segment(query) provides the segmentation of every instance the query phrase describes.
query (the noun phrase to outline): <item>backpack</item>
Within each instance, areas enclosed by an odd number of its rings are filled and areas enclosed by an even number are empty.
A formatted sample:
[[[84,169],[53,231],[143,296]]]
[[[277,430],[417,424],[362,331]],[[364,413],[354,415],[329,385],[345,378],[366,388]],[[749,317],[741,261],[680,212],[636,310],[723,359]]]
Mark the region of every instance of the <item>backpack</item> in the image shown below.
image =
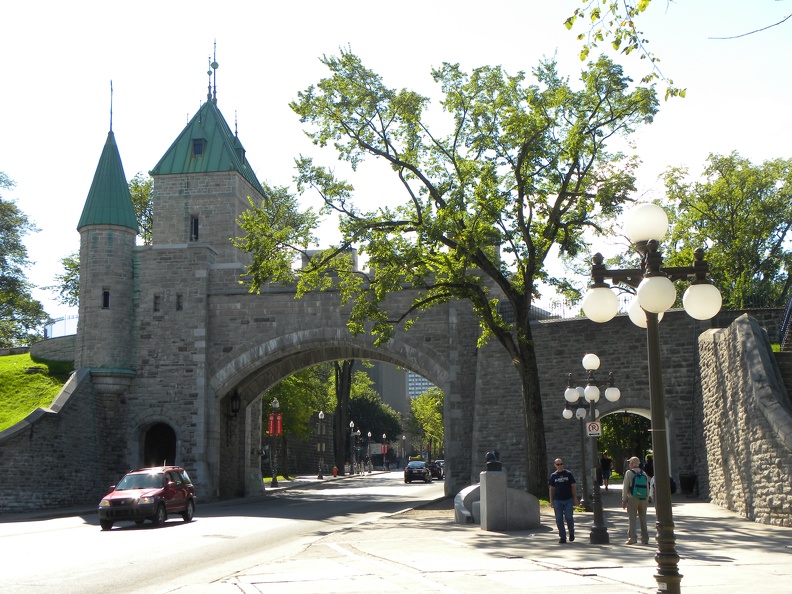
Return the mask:
[[[648,485],[647,476],[642,471],[638,470],[634,472],[634,477],[631,490],[632,497],[641,500],[647,499],[648,495]]]

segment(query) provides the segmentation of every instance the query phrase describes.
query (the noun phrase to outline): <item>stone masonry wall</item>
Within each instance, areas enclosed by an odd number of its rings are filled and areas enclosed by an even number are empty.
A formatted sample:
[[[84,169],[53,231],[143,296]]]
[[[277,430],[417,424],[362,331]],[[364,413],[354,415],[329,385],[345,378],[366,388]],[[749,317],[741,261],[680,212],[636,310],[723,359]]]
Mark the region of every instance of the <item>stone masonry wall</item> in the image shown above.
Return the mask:
[[[49,361],[69,361],[73,362],[75,357],[75,349],[76,335],[69,335],[45,340],[34,343],[30,348],[31,357],[38,359],[43,359]]]
[[[792,403],[783,383],[770,347],[770,341],[757,322],[747,316],[741,316],[727,329],[708,332],[700,338],[702,373],[702,419],[703,431],[699,448],[707,453],[706,470],[699,465],[699,473],[707,476],[707,491],[712,502],[761,523],[792,527]]]
[[[96,505],[113,479],[107,476],[105,454],[105,423],[94,396],[89,371],[83,370],[74,374],[48,409],[37,409],[24,420],[0,433],[0,513],[47,509],[83,503]]]

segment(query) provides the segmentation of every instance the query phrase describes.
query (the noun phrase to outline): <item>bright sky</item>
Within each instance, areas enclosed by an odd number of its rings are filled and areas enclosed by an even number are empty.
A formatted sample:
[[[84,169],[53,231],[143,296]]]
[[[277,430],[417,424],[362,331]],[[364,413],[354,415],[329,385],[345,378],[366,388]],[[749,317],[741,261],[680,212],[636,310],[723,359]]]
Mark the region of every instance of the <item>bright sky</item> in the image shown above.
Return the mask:
[[[327,74],[317,59],[347,45],[391,87],[409,87],[429,96],[438,96],[429,71],[443,62],[460,62],[466,71],[476,66],[502,64],[507,72],[530,71],[543,56],[557,55],[561,71],[574,80],[580,75],[579,42],[562,24],[579,0],[472,1],[468,0],[410,0],[385,4],[359,0],[272,2],[139,1],[135,3],[79,0],[72,2],[12,2],[1,7],[0,55],[4,55],[0,169],[18,184],[2,197],[13,199],[41,231],[26,238],[33,266],[28,276],[36,286],[50,285],[61,268],[58,260],[79,248],[77,225],[109,127],[110,80],[114,86],[113,127],[127,177],[152,169],[206,97],[208,60],[217,41],[217,103],[232,128],[236,116],[240,138],[259,179],[275,185],[291,185],[294,156],[313,150],[288,104],[298,92]],[[792,1],[758,0],[655,0],[640,26],[662,62],[663,72],[688,91],[687,99],[664,102],[654,123],[634,138],[642,160],[641,185],[646,192],[661,192],[656,176],[671,164],[700,169],[708,154],[736,151],[756,162],[790,155],[792,79],[788,58],[792,53],[792,21],[759,34],[731,41],[712,40],[708,37],[735,35],[774,23],[792,12]],[[34,292],[52,317],[75,314],[75,310],[57,304],[48,290]],[[646,62],[633,57],[618,59],[637,81],[645,73]],[[367,200],[387,199],[388,190],[371,181],[361,185]]]

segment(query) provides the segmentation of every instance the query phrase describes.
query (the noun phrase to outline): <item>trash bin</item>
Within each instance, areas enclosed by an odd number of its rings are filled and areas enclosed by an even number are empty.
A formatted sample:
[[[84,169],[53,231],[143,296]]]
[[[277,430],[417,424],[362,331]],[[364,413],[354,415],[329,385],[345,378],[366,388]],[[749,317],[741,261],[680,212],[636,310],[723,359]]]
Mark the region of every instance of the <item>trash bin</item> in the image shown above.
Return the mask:
[[[697,478],[695,474],[691,473],[687,474],[680,474],[680,485],[681,493],[687,495],[693,494],[695,490],[695,486]]]

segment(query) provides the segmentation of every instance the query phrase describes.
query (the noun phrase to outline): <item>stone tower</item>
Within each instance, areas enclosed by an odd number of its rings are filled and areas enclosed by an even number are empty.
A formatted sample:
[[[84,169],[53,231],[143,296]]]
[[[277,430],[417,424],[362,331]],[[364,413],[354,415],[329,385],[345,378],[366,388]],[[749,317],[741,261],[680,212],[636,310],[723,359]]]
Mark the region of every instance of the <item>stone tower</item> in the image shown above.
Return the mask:
[[[133,256],[138,226],[120,156],[111,125],[77,228],[80,234],[80,289],[78,330],[76,341],[75,368],[91,368],[95,379],[104,374],[127,376],[132,373],[132,344],[131,334],[133,310],[132,306],[134,269]]]

